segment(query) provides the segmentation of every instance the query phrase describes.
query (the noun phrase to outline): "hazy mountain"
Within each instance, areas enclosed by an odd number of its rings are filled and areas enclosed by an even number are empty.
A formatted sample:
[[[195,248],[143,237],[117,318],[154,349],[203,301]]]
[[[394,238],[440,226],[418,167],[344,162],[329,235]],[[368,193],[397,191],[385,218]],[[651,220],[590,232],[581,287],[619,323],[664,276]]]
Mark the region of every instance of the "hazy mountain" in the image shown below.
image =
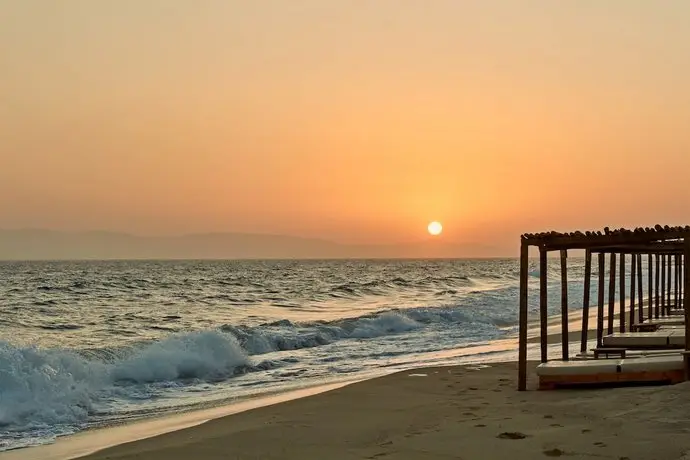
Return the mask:
[[[501,256],[510,255],[510,251],[501,251],[493,247],[474,245],[458,245],[445,242],[441,239],[407,244],[375,245],[347,245],[324,240],[277,235],[229,233],[192,234],[172,237],[146,237],[121,233],[97,231],[85,232],[63,232],[47,230],[0,230],[0,260],[116,259],[262,259],[321,258],[439,258]]]

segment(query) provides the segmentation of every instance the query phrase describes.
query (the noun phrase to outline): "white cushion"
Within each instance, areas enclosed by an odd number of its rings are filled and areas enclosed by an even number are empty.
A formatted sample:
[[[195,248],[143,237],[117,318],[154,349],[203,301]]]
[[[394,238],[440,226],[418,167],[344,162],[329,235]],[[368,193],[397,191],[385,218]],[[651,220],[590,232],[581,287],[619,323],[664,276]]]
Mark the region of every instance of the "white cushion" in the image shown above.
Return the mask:
[[[603,344],[608,347],[619,347],[650,346],[664,346],[668,345],[668,339],[670,332],[664,331],[658,331],[656,332],[628,332],[611,334],[603,337]]]
[[[621,372],[660,372],[674,370],[683,370],[683,359],[680,354],[671,355],[650,357],[627,359],[621,360]]]
[[[607,373],[616,373],[618,369],[618,365],[621,359],[596,359],[598,360],[581,361],[583,360],[573,361],[552,361],[540,364],[536,370],[538,376],[543,376],[578,375],[589,375]]]
[[[684,318],[674,317],[669,317],[667,318],[663,318],[647,320],[644,321],[643,324],[647,324],[672,325],[684,325]]]

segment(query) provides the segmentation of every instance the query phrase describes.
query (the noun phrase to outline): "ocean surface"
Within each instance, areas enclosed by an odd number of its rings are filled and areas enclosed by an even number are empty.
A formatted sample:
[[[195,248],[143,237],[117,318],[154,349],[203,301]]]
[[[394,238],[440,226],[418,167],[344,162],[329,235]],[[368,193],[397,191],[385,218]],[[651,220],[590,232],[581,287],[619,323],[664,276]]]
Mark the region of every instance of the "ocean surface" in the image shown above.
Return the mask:
[[[504,352],[514,353],[515,342],[507,349],[487,351],[487,345],[515,337],[517,331],[519,267],[517,260],[373,261],[220,261],[0,262],[0,451],[53,441],[57,437],[89,428],[160,414],[228,402],[241,398],[431,364],[476,359],[499,359]],[[571,309],[581,309],[583,260],[570,258],[569,263]],[[559,261],[553,260],[549,270],[550,314],[556,314],[560,307]],[[533,260],[530,272],[530,313],[533,320],[538,309],[538,268]]]

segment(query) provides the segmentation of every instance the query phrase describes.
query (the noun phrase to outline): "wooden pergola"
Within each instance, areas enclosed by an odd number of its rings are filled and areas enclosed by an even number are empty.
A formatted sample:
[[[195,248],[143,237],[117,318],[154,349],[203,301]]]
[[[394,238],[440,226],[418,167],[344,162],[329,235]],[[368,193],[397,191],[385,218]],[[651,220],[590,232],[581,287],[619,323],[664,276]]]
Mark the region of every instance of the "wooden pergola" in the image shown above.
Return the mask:
[[[569,250],[585,250],[585,256],[582,329],[580,348],[581,353],[586,353],[589,334],[589,316],[592,268],[592,255],[597,253],[598,263],[597,335],[597,347],[601,346],[604,333],[610,334],[614,332],[616,285],[618,280],[620,293],[619,306],[619,332],[625,332],[627,322],[630,331],[633,324],[640,324],[646,319],[658,318],[670,314],[672,309],[684,308],[685,326],[685,351],[690,350],[690,291],[684,288],[690,284],[690,226],[674,227],[657,225],[653,228],[623,229],[566,233],[552,232],[521,235],[519,315],[519,363],[518,390],[523,391],[527,389],[527,351],[529,248],[533,246],[539,249],[540,313],[540,340],[541,362],[548,362],[547,302],[547,253],[555,251],[560,251],[561,283],[561,360],[569,361],[568,306],[568,286],[567,259]],[[648,262],[646,312],[643,303],[643,257]],[[630,288],[626,291],[626,256],[630,256]],[[606,281],[606,255],[609,259],[608,300],[605,299]],[[690,361],[685,353],[686,376],[690,371]],[[604,324],[605,305],[608,307],[607,324]],[[617,258],[620,266],[617,281],[616,276]],[[629,292],[628,304],[630,308],[626,312],[626,297]]]

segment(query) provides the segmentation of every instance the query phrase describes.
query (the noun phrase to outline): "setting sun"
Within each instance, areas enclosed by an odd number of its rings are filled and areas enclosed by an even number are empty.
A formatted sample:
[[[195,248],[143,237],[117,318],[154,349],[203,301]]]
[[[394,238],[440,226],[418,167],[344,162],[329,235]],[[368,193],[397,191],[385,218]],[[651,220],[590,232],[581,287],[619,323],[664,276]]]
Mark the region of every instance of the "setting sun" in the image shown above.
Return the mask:
[[[428,231],[430,235],[436,236],[441,234],[443,230],[442,224],[439,222],[435,221],[428,224]]]

